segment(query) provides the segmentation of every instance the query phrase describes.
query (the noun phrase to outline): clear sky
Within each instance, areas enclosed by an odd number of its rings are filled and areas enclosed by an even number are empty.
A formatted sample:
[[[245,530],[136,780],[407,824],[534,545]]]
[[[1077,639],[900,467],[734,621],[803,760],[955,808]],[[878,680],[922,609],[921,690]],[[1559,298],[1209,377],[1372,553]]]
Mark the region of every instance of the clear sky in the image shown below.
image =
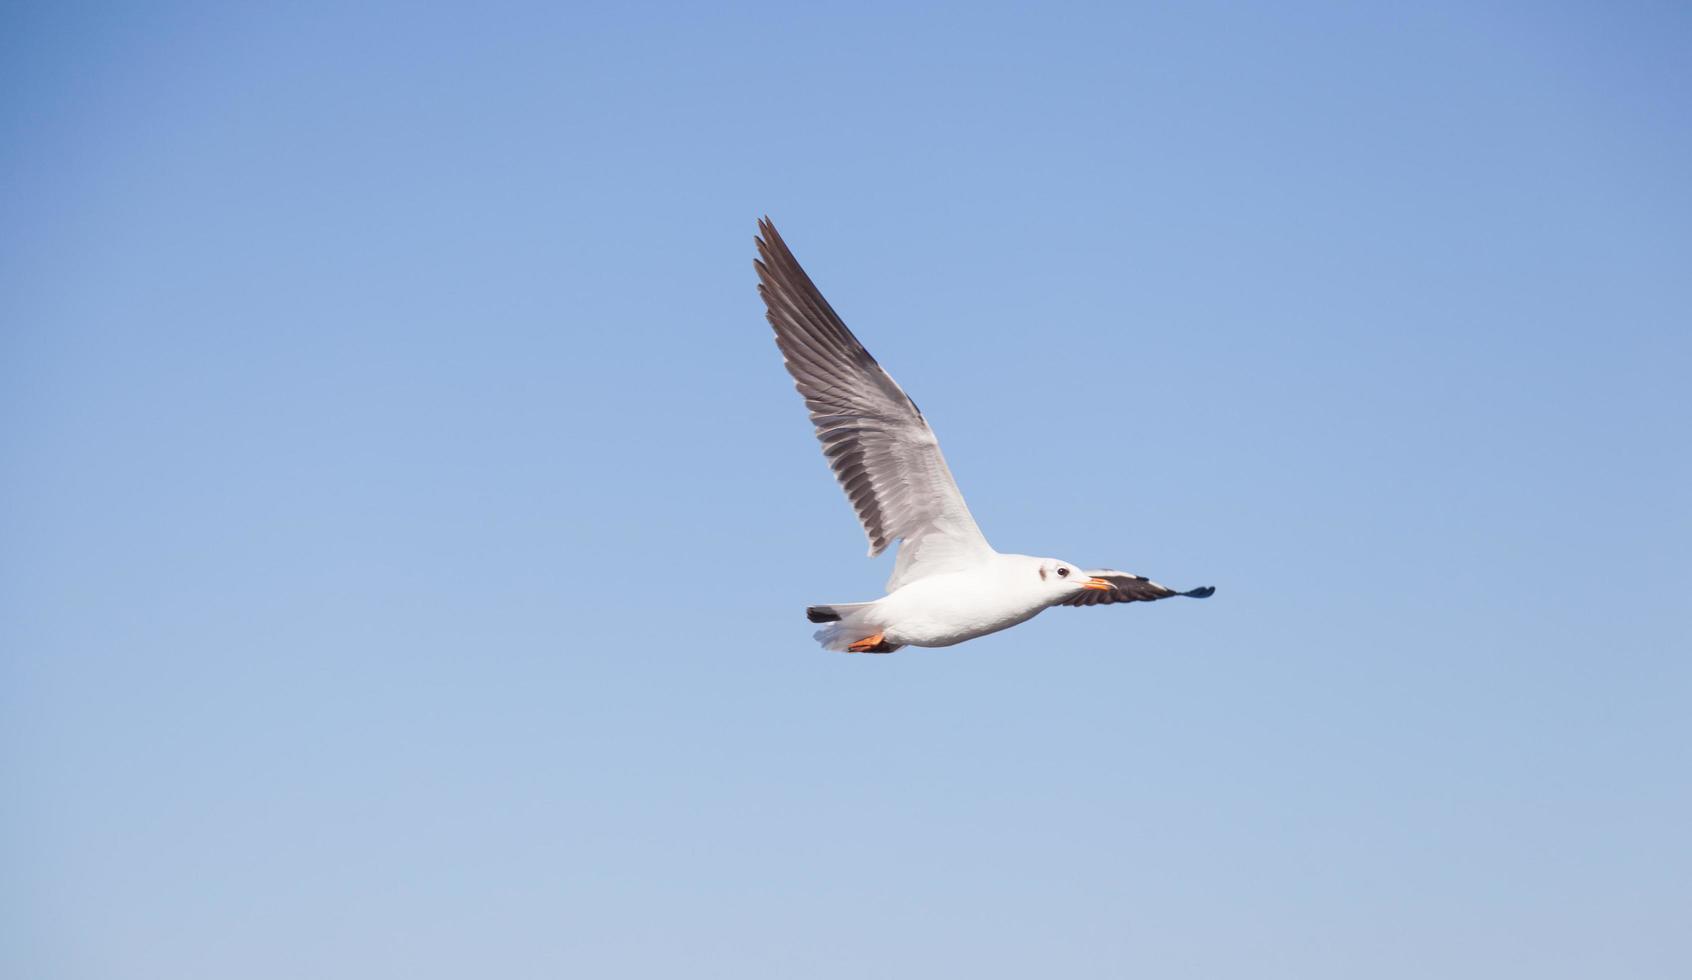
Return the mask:
[[[1692,59],[1692,15],[1682,3],[810,5],[8,5],[0,45],[0,975],[23,978],[566,977],[1685,977],[1692,968],[1692,464]],[[885,577],[815,446],[754,294],[753,222],[767,212],[863,341],[924,407],[985,532],[996,547],[1219,587],[1214,599],[1052,613],[959,648],[860,658],[817,650],[805,604],[875,598]]]

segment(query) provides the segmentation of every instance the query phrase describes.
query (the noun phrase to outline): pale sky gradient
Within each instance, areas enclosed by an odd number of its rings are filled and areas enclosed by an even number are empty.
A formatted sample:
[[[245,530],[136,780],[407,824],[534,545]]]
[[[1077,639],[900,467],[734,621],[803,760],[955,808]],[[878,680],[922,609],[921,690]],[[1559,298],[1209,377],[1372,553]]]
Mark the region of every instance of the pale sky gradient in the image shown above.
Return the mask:
[[[0,19],[0,926],[0,975],[24,978],[861,978],[866,977],[1663,978],[1692,976],[1692,395],[1692,11],[1680,3],[665,5],[11,5]],[[1220,590],[1210,601],[1051,612],[1020,628],[952,649],[855,658],[816,649],[804,605],[875,597],[884,578],[812,439],[753,292],[753,221],[767,212],[863,341],[923,406],[993,544]]]

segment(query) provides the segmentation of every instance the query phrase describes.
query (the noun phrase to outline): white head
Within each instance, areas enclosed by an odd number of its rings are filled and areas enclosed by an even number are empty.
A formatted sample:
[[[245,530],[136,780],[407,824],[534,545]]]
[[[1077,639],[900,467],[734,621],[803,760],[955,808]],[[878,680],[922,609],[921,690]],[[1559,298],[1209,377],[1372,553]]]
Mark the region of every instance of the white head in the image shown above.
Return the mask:
[[[1051,558],[1039,559],[1031,559],[1041,587],[1053,596],[1053,601],[1058,601],[1079,592],[1088,590],[1109,591],[1113,585],[1105,579],[1091,577],[1074,563]]]

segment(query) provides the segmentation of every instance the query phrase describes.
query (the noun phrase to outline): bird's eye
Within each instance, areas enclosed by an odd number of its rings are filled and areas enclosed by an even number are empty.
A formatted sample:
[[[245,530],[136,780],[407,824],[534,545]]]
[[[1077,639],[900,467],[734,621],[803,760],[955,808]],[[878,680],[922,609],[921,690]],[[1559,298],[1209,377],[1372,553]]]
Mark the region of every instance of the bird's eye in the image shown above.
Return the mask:
[[[1070,570],[1066,568],[1061,567],[1057,569],[1057,574],[1061,577],[1068,577]]]

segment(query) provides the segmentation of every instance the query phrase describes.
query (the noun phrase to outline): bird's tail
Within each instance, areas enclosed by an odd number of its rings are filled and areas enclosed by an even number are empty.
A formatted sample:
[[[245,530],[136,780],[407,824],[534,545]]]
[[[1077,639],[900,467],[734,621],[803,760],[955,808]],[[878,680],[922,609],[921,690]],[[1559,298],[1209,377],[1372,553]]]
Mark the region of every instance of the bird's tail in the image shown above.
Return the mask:
[[[827,624],[814,633],[814,638],[826,649],[843,652],[848,651],[851,645],[879,635],[885,626],[876,615],[873,602],[811,606],[807,608],[807,617],[812,623]],[[898,647],[889,645],[891,650]]]

